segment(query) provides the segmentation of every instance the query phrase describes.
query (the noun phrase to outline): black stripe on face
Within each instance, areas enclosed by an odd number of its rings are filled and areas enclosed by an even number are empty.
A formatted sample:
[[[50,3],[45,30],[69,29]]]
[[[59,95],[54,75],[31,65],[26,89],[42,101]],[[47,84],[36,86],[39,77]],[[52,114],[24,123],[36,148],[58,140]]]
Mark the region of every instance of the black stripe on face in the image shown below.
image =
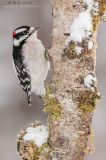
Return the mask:
[[[25,35],[21,32],[16,34],[15,33],[14,38],[16,38],[18,40],[23,36]]]
[[[14,32],[16,32],[16,35],[15,33],[14,38],[19,39],[23,36],[26,35],[30,34],[29,33],[29,31],[30,27],[28,26],[20,26],[22,27],[18,27]],[[21,32],[21,30],[22,30],[22,31]],[[17,34],[17,32],[18,32],[18,33]]]

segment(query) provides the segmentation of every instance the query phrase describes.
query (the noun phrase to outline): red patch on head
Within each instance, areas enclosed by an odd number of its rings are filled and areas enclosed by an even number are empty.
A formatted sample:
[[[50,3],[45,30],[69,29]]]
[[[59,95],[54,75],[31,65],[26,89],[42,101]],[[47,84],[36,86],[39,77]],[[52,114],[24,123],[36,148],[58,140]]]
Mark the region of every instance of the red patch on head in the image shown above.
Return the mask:
[[[13,36],[17,33],[13,32],[12,36]]]

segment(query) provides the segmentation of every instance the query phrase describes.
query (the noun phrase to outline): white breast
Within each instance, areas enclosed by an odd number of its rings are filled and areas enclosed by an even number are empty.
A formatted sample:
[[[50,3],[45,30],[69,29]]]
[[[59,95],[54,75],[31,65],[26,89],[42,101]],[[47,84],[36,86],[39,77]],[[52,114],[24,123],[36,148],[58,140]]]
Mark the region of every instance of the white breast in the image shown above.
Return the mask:
[[[28,42],[24,44],[23,49],[23,54],[25,58],[24,62],[25,64],[28,68],[30,74],[31,80],[31,91],[36,93],[38,95],[43,95],[45,91],[44,86],[44,80],[46,79],[48,71],[50,68],[50,64],[46,59],[44,55],[45,51],[45,49],[40,40],[35,37],[34,36],[34,35],[30,37],[27,41]]]

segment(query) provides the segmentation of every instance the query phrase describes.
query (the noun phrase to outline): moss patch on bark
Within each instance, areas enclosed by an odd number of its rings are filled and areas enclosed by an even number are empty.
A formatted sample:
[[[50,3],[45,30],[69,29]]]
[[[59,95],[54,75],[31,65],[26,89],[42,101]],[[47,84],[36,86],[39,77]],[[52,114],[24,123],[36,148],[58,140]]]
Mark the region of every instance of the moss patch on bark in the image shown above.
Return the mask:
[[[45,106],[44,111],[48,112],[49,113],[49,117],[53,118],[52,117],[58,118],[59,116],[60,118],[62,108],[60,104],[56,98],[55,98],[54,94],[55,88],[53,86],[49,86],[46,88],[45,101]]]

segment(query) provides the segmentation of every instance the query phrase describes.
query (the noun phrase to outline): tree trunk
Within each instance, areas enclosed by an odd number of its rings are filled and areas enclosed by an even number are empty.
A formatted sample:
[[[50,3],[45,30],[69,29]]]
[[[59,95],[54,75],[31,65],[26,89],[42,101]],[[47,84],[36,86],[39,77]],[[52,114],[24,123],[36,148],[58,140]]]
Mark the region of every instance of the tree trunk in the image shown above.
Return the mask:
[[[53,62],[53,67],[54,71],[51,85],[48,86],[46,90],[45,103],[45,111],[48,111],[49,115],[48,121],[49,133],[49,137],[47,143],[46,150],[48,145],[50,147],[47,152],[46,157],[44,153],[45,144],[43,148],[43,153],[38,151],[36,156],[28,156],[32,154],[25,154],[31,152],[27,150],[23,154],[22,149],[26,143],[23,137],[27,132],[22,133],[19,137],[19,141],[22,143],[18,143],[18,152],[21,153],[21,159],[35,160],[37,159],[41,160],[45,159],[60,160],[84,160],[84,156],[85,152],[92,152],[93,148],[92,141],[93,136],[91,127],[93,114],[96,107],[96,103],[100,96],[97,91],[95,73],[96,57],[95,53],[96,47],[96,34],[97,26],[101,18],[105,18],[104,12],[106,8],[105,0],[95,0],[91,9],[89,5],[86,0],[81,1],[75,0],[51,0],[53,8],[54,19],[53,32],[53,45],[49,52]],[[76,22],[80,21],[80,16],[80,12],[82,17],[86,12],[90,16],[92,30],[88,30],[84,29],[83,21],[86,21],[86,18],[79,22],[82,23],[82,26],[80,26],[80,30],[83,29],[83,32],[87,35],[84,35],[81,41],[74,41],[71,36],[70,25],[72,26],[75,21],[76,16],[77,17]],[[90,143],[88,142],[88,138],[90,139]],[[34,146],[31,151],[33,150],[35,151]],[[32,153],[36,155],[36,151]],[[29,147],[27,141],[27,148]],[[76,49],[82,49],[80,51]],[[74,27],[79,24],[75,23],[77,24]],[[79,31],[78,34],[79,37]]]

